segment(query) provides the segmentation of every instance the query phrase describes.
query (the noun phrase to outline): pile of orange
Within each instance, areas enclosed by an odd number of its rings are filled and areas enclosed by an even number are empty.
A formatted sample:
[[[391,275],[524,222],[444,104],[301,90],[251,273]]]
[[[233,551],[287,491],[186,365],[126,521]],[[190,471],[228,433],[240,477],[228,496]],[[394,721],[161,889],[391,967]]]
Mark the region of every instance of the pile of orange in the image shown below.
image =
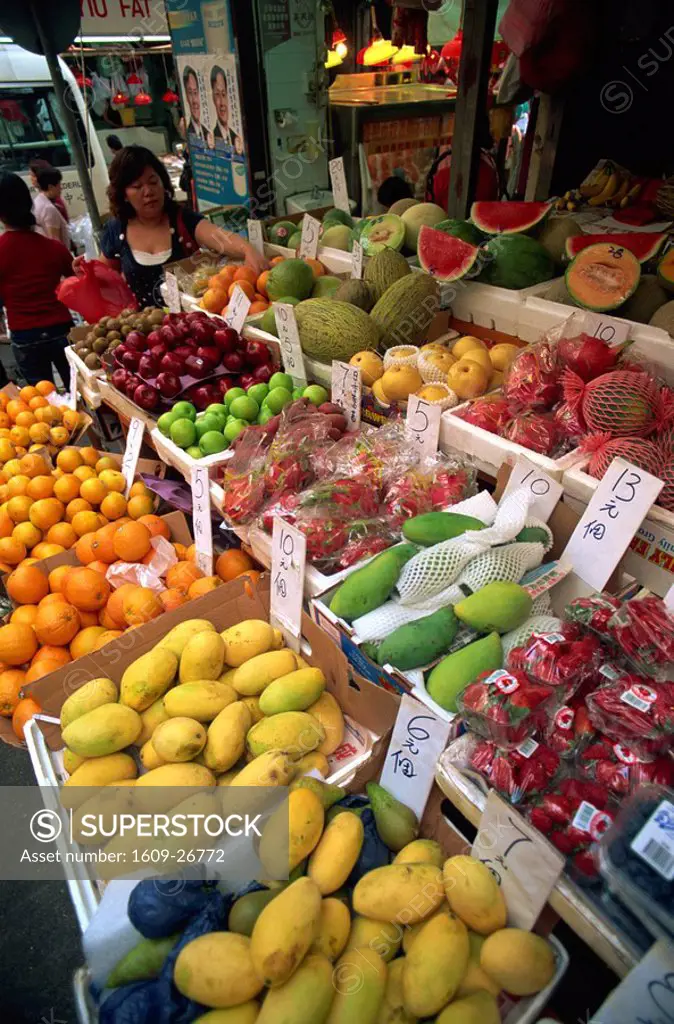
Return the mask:
[[[251,301],[249,316],[264,312],[270,304],[266,289],[268,270],[259,275],[251,268],[235,264],[228,264],[208,280],[208,288],[201,300],[201,305],[206,311],[226,315],[229,302],[237,285],[241,287],[245,294]]]
[[[75,410],[49,404],[48,397],[56,389],[51,381],[42,381],[34,386],[27,386],[21,389],[16,399],[0,390],[0,464],[21,457],[28,453],[46,448],[50,455],[55,455],[70,439],[82,423],[80,413]]]

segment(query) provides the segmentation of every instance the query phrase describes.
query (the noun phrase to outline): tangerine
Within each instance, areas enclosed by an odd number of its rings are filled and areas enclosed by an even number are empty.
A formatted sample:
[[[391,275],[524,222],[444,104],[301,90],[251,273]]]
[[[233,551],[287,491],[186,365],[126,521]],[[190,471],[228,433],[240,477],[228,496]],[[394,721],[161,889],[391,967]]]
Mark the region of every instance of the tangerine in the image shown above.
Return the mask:
[[[9,576],[6,581],[6,589],[12,600],[21,605],[37,605],[49,592],[49,585],[47,576],[35,565],[17,567]]]
[[[135,562],[141,560],[151,549],[151,534],[147,526],[138,522],[130,522],[118,528],[113,539],[113,545],[116,556],[121,559],[128,562]]]
[[[124,516],[127,511],[127,502],[122,493],[113,490],[107,493],[100,505],[100,512],[110,520],[117,520]]]
[[[31,554],[37,559],[42,560],[64,552],[65,548],[59,544],[42,541],[33,548]]]
[[[84,499],[88,501],[94,506],[99,506],[108,493],[108,489],[102,481],[96,477],[82,481],[80,489],[80,496]]]
[[[169,589],[177,589],[186,595],[191,585],[204,575],[192,561],[180,561],[170,567],[166,574],[166,584]]]
[[[30,517],[30,511],[33,501],[26,495],[18,495],[9,499],[7,503],[7,512],[14,523],[19,523],[29,521]]]
[[[47,644],[39,648],[32,660],[31,664],[35,664],[42,660],[48,660],[63,665],[68,663],[72,660],[67,647]]]
[[[33,626],[18,622],[10,622],[0,628],[0,661],[10,666],[18,666],[30,661],[37,649],[38,643],[36,632]]]
[[[107,629],[96,639],[92,650],[99,650],[108,643],[118,638],[123,635],[123,630]]]
[[[11,717],[14,710],[19,703],[21,690],[25,680],[25,672],[17,669],[6,669],[0,673],[0,716],[5,717]]]
[[[191,584],[188,590],[188,598],[193,599],[204,595],[216,589],[224,583],[219,576],[209,576],[200,579]]]
[[[253,568],[254,564],[253,560],[250,556],[240,549],[231,548],[221,553],[216,560],[215,569],[216,574],[225,582],[230,581],[242,573]]]
[[[133,626],[148,622],[157,617],[164,611],[163,605],[157,594],[152,589],[145,587],[135,587],[133,591],[126,593],[123,599],[123,613],[126,624]]]
[[[111,455],[100,456],[94,467],[99,475],[106,470],[113,470],[115,471],[119,469],[119,464]]]
[[[53,494],[55,482],[51,476],[41,475],[29,480],[26,489],[26,495],[35,501],[41,499],[50,498]]]
[[[41,678],[51,673],[59,670],[62,666],[61,662],[44,658],[30,665],[26,673],[25,684],[32,683]]]
[[[169,588],[160,593],[159,597],[165,611],[171,611],[187,603],[188,598],[184,591],[174,588]]]
[[[45,538],[47,542],[57,544],[68,550],[77,542],[77,534],[71,523],[63,522],[59,522],[50,527]]]
[[[12,715],[12,729],[19,740],[24,741],[24,730],[27,723],[34,715],[40,713],[42,710],[41,706],[32,697],[25,697],[18,702]]]
[[[0,561],[16,566],[20,562],[27,556],[27,550],[24,543],[12,536],[0,538]],[[4,659],[0,655],[0,661]]]
[[[72,474],[65,474],[54,481],[54,496],[67,505],[67,504],[80,496],[80,481]]]
[[[123,607],[123,603],[127,594],[132,590],[136,590],[136,585],[131,583],[126,583],[112,591],[104,610],[108,622],[114,623],[114,625],[107,628],[124,628],[127,624],[124,616]],[[99,613],[99,621],[101,614],[103,613]],[[102,624],[107,626],[107,622]]]
[[[22,542],[28,550],[32,550],[42,539],[42,533],[29,522],[17,523],[12,532],[12,536]]]
[[[78,537],[82,537],[88,533],[92,533],[99,529],[101,525],[98,515],[92,510],[86,511],[79,511],[74,514],[71,520],[71,524]]]
[[[143,495],[137,495],[130,498],[127,504],[127,513],[133,520],[137,520],[152,513],[154,505],[152,497]]]
[[[56,466],[68,474],[73,474],[75,469],[84,465],[79,449],[72,447],[66,447],[59,452],[56,459]]]
[[[138,521],[142,523],[149,529],[152,537],[161,536],[170,541],[170,528],[163,518],[157,515],[152,514],[148,514],[140,517]]]
[[[48,579],[49,589],[52,595],[56,594],[61,595],[64,581],[66,577],[73,567],[69,565],[61,565],[51,570],[48,575]]]
[[[104,576],[88,568],[74,568],[64,580],[63,593],[67,601],[80,611],[97,611],[105,605],[110,595],[110,586]]]
[[[93,549],[93,544],[96,536],[96,532],[90,532],[80,537],[75,544],[75,553],[79,562],[83,565],[87,565],[96,559],[96,555]]]
[[[39,608],[35,624],[33,628],[40,643],[61,646],[69,644],[80,628],[80,621],[77,609],[59,596],[56,601],[42,604]]]
[[[65,507],[59,499],[52,497],[47,497],[34,502],[30,509],[30,520],[37,529],[47,531],[57,523],[61,522],[65,512]]]

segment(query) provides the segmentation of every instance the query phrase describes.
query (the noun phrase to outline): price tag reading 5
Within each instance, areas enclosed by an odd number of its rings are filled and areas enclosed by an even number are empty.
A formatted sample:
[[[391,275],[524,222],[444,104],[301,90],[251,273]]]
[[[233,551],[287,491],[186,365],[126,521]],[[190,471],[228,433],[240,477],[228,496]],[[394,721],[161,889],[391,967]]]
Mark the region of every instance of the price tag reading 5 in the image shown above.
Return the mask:
[[[122,466],[121,470],[126,482],[126,487],[125,492],[127,496],[134,480],[135,474],[143,439],[144,429],[144,423],[139,417],[133,417],[130,421],[127,435],[125,452],[122,461]]]
[[[299,251],[301,257],[308,258],[316,258],[318,253],[319,239],[321,224],[317,219],[308,214],[305,214],[302,222],[301,239]]]
[[[347,418],[347,430],[353,431],[358,429],[361,419],[361,404],[362,384],[360,368],[340,361],[332,361],[332,402],[340,406],[344,411]]]
[[[289,647],[296,651],[300,648],[305,567],[306,563],[306,539],[302,533],[276,516],[273,521],[271,580],[270,621],[283,632]]]
[[[415,395],[411,395],[408,401],[406,424],[406,433],[409,440],[420,449],[422,457],[428,457],[434,455],[437,451],[439,439],[441,412],[440,407],[431,404]]]
[[[300,341],[298,328],[293,307],[290,303],[274,303],[275,318],[284,370],[299,384],[306,385],[307,378]]]
[[[191,482],[193,513],[193,530],[195,539],[196,561],[198,568],[207,576],[212,576],[213,569],[212,524],[210,510],[209,478],[207,466],[192,468]]]

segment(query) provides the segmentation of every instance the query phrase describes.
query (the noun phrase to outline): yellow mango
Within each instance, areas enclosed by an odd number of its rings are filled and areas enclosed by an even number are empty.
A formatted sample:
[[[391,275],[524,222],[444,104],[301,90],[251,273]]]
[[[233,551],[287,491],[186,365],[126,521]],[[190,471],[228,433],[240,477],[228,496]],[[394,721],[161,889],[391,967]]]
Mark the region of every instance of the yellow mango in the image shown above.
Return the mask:
[[[405,957],[399,957],[388,965],[387,980],[383,1003],[376,1024],[417,1024],[417,1017],[407,1012],[404,1006],[402,977],[405,964]]]
[[[346,951],[336,964],[334,974],[336,992],[325,1024],[377,1024],[381,1008],[383,1004],[387,981],[387,965],[377,953],[368,948],[353,948]]]
[[[386,962],[392,960],[398,952],[403,938],[403,930],[401,926],[393,922],[388,922],[355,915],[353,919],[346,949],[366,947],[371,949],[375,952]]]
[[[522,997],[536,994],[548,985],[555,973],[555,958],[551,945],[543,938],[530,932],[515,928],[503,928],[491,934],[483,944],[480,955],[480,966],[501,988],[514,995]]]
[[[159,755],[153,745],[151,737],[140,749],[139,755],[142,764],[145,769],[149,771],[167,764],[167,760]]]
[[[333,998],[333,970],[331,962],[321,953],[310,953],[285,983],[270,990],[265,998],[256,1024],[315,1024],[325,1019]]]
[[[275,644],[275,632],[267,621],[252,619],[243,621],[225,630],[220,634],[226,644],[225,662],[229,667],[237,668],[252,658],[269,651]]]
[[[260,1005],[255,999],[237,1006],[228,1008],[211,1010],[195,1019],[192,1024],[257,1024]]]
[[[347,810],[333,818],[325,830],[317,846],[310,857],[306,873],[317,885],[323,896],[333,892],[344,885],[358,859],[363,844],[364,834],[363,825],[359,816]]]
[[[223,708],[208,727],[206,742],[202,752],[205,765],[217,772],[227,771],[240,759],[245,749],[246,735],[251,726],[251,716],[247,707],[237,701]]]
[[[259,856],[270,877],[279,876],[287,870],[291,871],[313,851],[319,841],[323,829],[325,813],[322,801],[315,793],[307,789],[289,791],[287,807],[283,804],[270,817],[266,823],[259,845]],[[284,860],[287,846],[289,861]]]
[[[194,719],[200,722],[210,722],[226,707],[237,700],[238,696],[230,685],[214,681],[195,681],[182,684],[172,689],[165,695],[164,702],[166,711],[169,717],[186,717]]]
[[[65,771],[71,776],[74,772],[86,759],[66,748],[63,749],[63,763]]]
[[[113,703],[118,700],[118,694],[117,687],[113,681],[107,678],[96,678],[86,683],[80,687],[66,699],[61,709],[60,719],[61,729],[65,729],[69,724],[88,712],[106,704]]]
[[[232,770],[222,773],[217,776],[217,786],[221,787],[225,787],[231,785],[234,779],[238,773],[236,769],[232,769]]]
[[[230,785],[238,787],[243,786],[285,786],[289,784],[294,772],[294,762],[285,752],[278,750],[271,750],[257,757],[237,773]]]
[[[260,695],[260,707],[264,715],[273,715],[280,712],[293,711],[304,711],[319,698],[325,687],[326,680],[322,671],[317,668],[309,668],[296,670],[276,679],[269,684]]]
[[[135,780],[131,779],[108,784],[94,793],[88,788],[82,791],[90,796],[86,801],[73,808],[72,821],[72,836],[79,843],[85,845],[99,845],[102,840],[102,832],[111,833],[115,827],[115,816],[133,812],[133,793],[131,785]]]
[[[175,717],[157,727],[153,735],[151,742],[158,756],[168,762],[184,762],[192,760],[204,747],[206,743],[206,730],[202,724],[194,719],[185,717]]]
[[[251,728],[246,738],[247,748],[254,757],[273,749],[286,751],[296,760],[317,748],[322,742],[325,736],[322,726],[308,712],[284,712],[262,720]]]
[[[469,955],[469,942],[467,928],[459,918],[439,913],[423,925],[406,956],[403,974],[403,994],[405,1010],[419,1017],[430,1017],[438,1013],[454,996],[467,967]]]
[[[145,710],[141,714],[141,718],[143,725],[141,733],[136,742],[139,747],[142,747],[151,737],[156,727],[163,722],[168,720],[169,716],[164,705],[164,698],[160,697]]]
[[[166,692],[173,682],[178,666],[178,657],[168,648],[156,647],[132,663],[123,673],[120,690],[120,703],[132,708],[140,713],[145,710]]]
[[[135,786],[135,803],[139,810],[149,810],[162,812],[172,807],[181,799],[180,795],[176,798],[175,790],[189,787],[197,791],[201,787],[215,787],[215,777],[206,767],[192,762],[185,763],[168,763],[151,770],[139,777]],[[185,792],[184,797],[189,798],[189,794]],[[161,789],[161,793],[157,794],[156,789]]]
[[[318,932],[311,947],[311,951],[321,953],[332,962],[338,958],[346,946],[351,928],[351,919],[349,909],[343,901],[336,898],[330,897],[322,900]]]
[[[225,647],[225,642],[218,633],[206,631],[193,636],[187,641],[180,659],[179,676],[179,684],[201,681],[218,680],[223,670]]]
[[[142,728],[142,722],[138,713],[134,710],[121,704],[105,704],[90,711],[78,718],[65,728],[62,733],[63,743],[75,753],[87,758],[95,758],[115,753],[135,742]]]
[[[282,632],[279,629],[272,627],[272,632],[273,636],[272,640],[271,649],[276,650],[283,648],[285,645],[285,639]],[[298,667],[309,667],[306,665],[299,665],[299,655],[298,658]]]
[[[483,991],[455,1000],[440,1013],[436,1019],[436,1024],[500,1024],[502,1018],[495,997],[489,993]]]
[[[217,681],[221,683],[225,683],[231,687],[231,681],[236,670],[235,668],[226,668],[219,677]]]
[[[325,690],[318,699],[306,710],[317,719],[325,731],[325,739],[318,748],[319,752],[328,757],[342,744],[344,736],[344,719],[342,711],[335,697]]]
[[[301,877],[291,884],[263,909],[255,923],[250,941],[252,961],[256,973],[265,986],[275,987],[284,984],[301,963],[312,944],[317,930],[321,912],[321,898],[319,890],[309,878]]]
[[[294,671],[296,667],[295,657],[292,651],[285,650],[267,652],[256,656],[247,661],[237,669],[230,683],[241,696],[259,696],[271,682]]]
[[[230,932],[212,932],[195,939],[182,948],[175,962],[173,980],[176,987],[182,994],[206,1006],[217,1008],[222,1007],[232,1007],[253,999],[261,990],[262,982],[255,972],[251,956],[251,943],[247,937]]]
[[[464,997],[480,991],[486,991],[496,998],[500,995],[500,986],[492,979],[487,974],[479,965],[479,961],[475,961],[471,956],[469,959],[467,968],[456,993],[456,998],[460,999]]]
[[[100,787],[112,782],[128,779],[135,779],[137,775],[137,767],[135,761],[130,755],[120,752],[97,758],[84,760],[65,783],[60,792],[62,805],[68,808],[76,806],[92,794],[88,792],[78,794],[77,790],[82,787]]]
[[[309,753],[300,758],[295,764],[295,778],[299,778],[303,775],[315,770],[319,772],[325,780],[330,773],[330,767],[326,756],[317,750]]]
[[[394,859],[393,863],[428,863],[433,864],[438,867],[442,867],[445,857],[442,848],[438,842],[434,840],[424,839],[417,839],[409,843],[399,851]]]
[[[159,642],[154,649],[163,648],[172,651],[179,660],[187,643],[196,633],[208,631],[209,632],[215,632],[215,627],[210,621],[203,619],[190,619],[182,622],[171,629]]]
[[[246,697],[244,698],[240,698],[240,702],[247,707],[251,715],[251,724],[253,725],[265,717],[260,708],[260,702],[258,697]]]
[[[443,869],[444,886],[450,909],[472,930],[482,935],[487,935],[506,926],[507,910],[502,892],[491,872],[483,863],[467,855],[460,855],[449,858],[445,863]]]
[[[361,878],[354,888],[353,897],[353,908],[359,914],[379,920],[395,922],[401,925],[413,924],[430,916],[445,899],[441,870],[430,864],[391,864],[373,870]]]
[[[403,933],[402,944],[404,952],[409,953],[411,947],[417,936],[426,923],[439,914],[451,915],[447,902],[443,902],[437,910],[427,919],[405,928]]]

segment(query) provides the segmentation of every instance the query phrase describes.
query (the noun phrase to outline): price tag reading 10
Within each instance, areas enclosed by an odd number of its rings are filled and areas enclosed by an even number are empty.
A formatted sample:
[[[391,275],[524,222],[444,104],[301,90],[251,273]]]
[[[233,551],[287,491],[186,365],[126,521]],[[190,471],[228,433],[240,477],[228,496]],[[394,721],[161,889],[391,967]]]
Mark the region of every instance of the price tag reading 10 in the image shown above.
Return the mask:
[[[408,401],[406,424],[406,434],[411,443],[419,447],[423,457],[432,456],[437,452],[440,428],[441,410],[439,406],[432,404],[412,394]]]
[[[301,638],[302,606],[306,557],[306,538],[300,531],[276,517],[273,522],[271,580],[270,619],[273,625],[282,631],[289,646],[295,651],[299,651]]]

